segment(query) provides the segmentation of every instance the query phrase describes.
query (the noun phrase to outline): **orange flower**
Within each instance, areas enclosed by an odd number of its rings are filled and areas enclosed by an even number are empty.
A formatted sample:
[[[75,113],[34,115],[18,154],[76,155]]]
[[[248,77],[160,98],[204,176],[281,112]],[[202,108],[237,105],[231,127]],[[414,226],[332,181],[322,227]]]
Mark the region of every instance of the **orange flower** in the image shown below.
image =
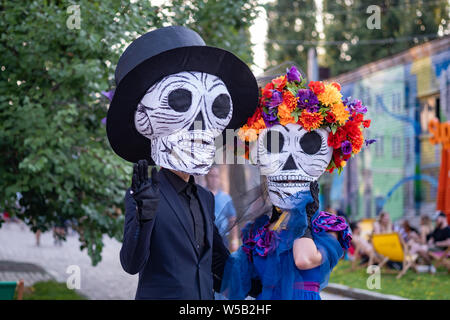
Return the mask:
[[[319,112],[315,113],[311,113],[304,110],[301,115],[297,123],[303,126],[304,129],[308,131],[314,130],[319,128],[321,125],[323,121],[323,115]]]
[[[287,105],[286,106],[291,112],[296,108],[297,104],[299,98],[294,96],[290,91],[284,91],[283,94],[283,104]]]
[[[352,139],[351,137],[350,140],[352,144],[352,150],[354,154],[358,154],[362,148],[362,147],[364,143],[364,139],[362,133],[360,135]]]
[[[336,119],[341,125],[345,123],[348,119],[350,115],[349,111],[347,110],[346,109],[342,102],[337,102],[339,103],[332,104],[331,108],[330,108],[333,114],[335,115]]]
[[[326,106],[331,106],[331,105],[339,103],[341,101],[342,95],[336,87],[331,84],[326,84],[323,92],[317,95],[317,97],[322,104]],[[337,115],[334,111],[333,114],[334,112],[337,117]]]
[[[286,75],[282,76],[281,76],[272,80],[272,82],[274,86],[274,88],[280,91],[284,88],[287,82],[287,80]]]
[[[295,123],[295,119],[291,114],[292,111],[284,102],[278,106],[278,114],[280,118],[280,123],[281,125],[285,125],[289,123]]]
[[[249,127],[245,124],[244,126],[239,129],[238,134],[239,139],[240,139],[243,141],[250,141],[248,142],[254,141],[257,139],[259,131],[252,128],[247,128]]]
[[[259,130],[265,129],[266,127],[266,125],[263,118],[261,117],[253,124],[252,128],[258,131],[259,134]]]

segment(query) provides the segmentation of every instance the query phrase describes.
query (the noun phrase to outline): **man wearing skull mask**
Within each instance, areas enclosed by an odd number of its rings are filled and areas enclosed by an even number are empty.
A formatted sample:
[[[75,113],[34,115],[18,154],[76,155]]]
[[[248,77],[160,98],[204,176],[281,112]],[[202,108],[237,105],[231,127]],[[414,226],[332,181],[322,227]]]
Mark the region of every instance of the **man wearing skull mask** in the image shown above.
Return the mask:
[[[219,292],[224,265],[229,253],[224,246],[214,222],[214,195],[195,183],[193,175],[206,174],[213,163],[215,152],[214,138],[227,128],[238,129],[254,111],[258,101],[258,90],[255,78],[246,64],[231,53],[221,49],[207,46],[197,33],[184,27],[174,26],[155,30],[140,37],[131,43],[119,59],[115,74],[117,86],[107,115],[107,133],[112,149],[125,160],[135,163],[133,170],[132,184],[125,197],[126,212],[123,243],[120,254],[120,261],[125,271],[131,274],[139,273],[139,282],[135,299],[213,299],[213,288]],[[163,167],[159,172],[154,168],[148,178],[148,164]]]
[[[320,300],[320,292],[326,285],[331,271],[343,254],[343,248],[348,248],[351,237],[349,227],[343,218],[319,210],[319,189],[317,180],[326,170],[332,172],[335,168],[340,172],[349,158],[360,151],[364,143],[363,128],[369,127],[371,120],[363,120],[367,109],[359,100],[342,99],[339,83],[310,82],[306,87],[306,81],[296,68],[292,67],[287,74],[274,79],[261,90],[260,103],[255,113],[239,131],[240,140],[252,143],[249,148],[249,157],[253,163],[258,164],[261,174],[266,177],[266,188],[272,207],[259,207],[257,213],[249,211],[252,219],[243,230],[243,246],[230,256],[227,262],[221,289],[230,299],[244,299],[253,281],[258,280],[262,282],[262,290],[256,299]],[[255,199],[248,207],[254,207]]]

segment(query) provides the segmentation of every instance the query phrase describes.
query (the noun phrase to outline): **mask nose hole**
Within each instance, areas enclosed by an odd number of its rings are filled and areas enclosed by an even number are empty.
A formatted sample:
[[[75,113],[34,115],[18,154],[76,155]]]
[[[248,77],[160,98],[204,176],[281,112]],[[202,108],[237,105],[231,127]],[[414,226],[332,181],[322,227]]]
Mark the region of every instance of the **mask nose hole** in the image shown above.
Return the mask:
[[[282,169],[283,170],[285,171],[290,170],[297,170],[298,168],[295,163],[294,159],[293,158],[290,154],[287,160]]]
[[[188,130],[190,131],[194,131],[194,129],[197,129],[206,130],[204,118],[203,120],[202,112],[200,110],[196,117],[194,121],[191,125]]]

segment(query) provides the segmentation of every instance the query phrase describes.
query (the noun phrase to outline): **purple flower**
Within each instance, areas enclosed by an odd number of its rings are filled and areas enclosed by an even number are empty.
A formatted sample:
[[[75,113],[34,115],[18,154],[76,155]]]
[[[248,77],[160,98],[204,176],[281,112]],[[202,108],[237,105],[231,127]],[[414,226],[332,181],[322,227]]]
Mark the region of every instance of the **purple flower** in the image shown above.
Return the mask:
[[[262,113],[262,117],[266,125],[266,127],[271,127],[274,125],[279,123],[279,121],[277,115],[272,112],[271,111],[273,110],[269,110],[269,113],[267,113],[263,111]]]
[[[281,104],[283,100],[281,92],[280,92],[276,90],[272,90],[272,97],[270,101],[267,105],[269,108],[270,109],[271,109]]]
[[[341,143],[341,149],[344,155],[350,155],[352,152],[352,145],[350,141],[346,140],[345,141]]]
[[[106,125],[107,119],[105,116],[101,121],[102,124]]]
[[[107,98],[108,98],[109,101],[112,101],[113,97],[115,93],[115,89],[112,89],[112,90],[105,92],[107,91],[101,91],[101,94],[105,96]]]
[[[300,89],[297,94],[297,96],[299,99],[298,104],[298,108],[301,109],[305,109],[309,112],[318,112],[319,110],[319,102],[317,96],[309,89]]]
[[[351,113],[355,112],[365,114],[367,111],[367,107],[363,105],[361,101],[357,99],[355,99],[352,101],[350,101],[351,97],[347,97],[343,102],[343,103],[347,108],[347,110]]]
[[[376,139],[366,139],[365,141],[365,145],[368,146],[373,143],[377,141]]]
[[[333,231],[338,233],[338,240],[341,246],[345,249],[349,248],[352,237],[351,231],[348,225],[343,217],[333,215],[327,212],[321,211],[317,217],[312,221],[313,232],[316,233]]]
[[[295,81],[301,81],[301,75],[300,73],[295,66],[293,66],[289,69],[287,69],[287,80],[288,82]]]
[[[273,231],[269,229],[270,222],[268,221],[264,225],[254,229],[250,229],[248,233],[248,237],[243,239],[243,244],[242,246],[243,250],[247,255],[250,261],[254,260],[252,259],[253,252],[260,256],[263,257],[267,256],[270,253],[275,250],[279,239],[278,235]]]

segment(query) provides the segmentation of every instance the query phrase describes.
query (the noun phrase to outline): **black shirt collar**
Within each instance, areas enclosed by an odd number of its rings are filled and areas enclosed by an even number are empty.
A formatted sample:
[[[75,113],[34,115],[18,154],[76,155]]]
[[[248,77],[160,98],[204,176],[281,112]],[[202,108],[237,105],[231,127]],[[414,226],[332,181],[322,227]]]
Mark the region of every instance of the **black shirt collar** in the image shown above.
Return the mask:
[[[185,192],[186,188],[190,185],[192,186],[194,191],[196,191],[195,178],[191,175],[190,174],[189,181],[187,182],[177,175],[168,169],[164,168],[162,168],[162,170],[167,178],[171,184],[175,189],[177,193]]]

